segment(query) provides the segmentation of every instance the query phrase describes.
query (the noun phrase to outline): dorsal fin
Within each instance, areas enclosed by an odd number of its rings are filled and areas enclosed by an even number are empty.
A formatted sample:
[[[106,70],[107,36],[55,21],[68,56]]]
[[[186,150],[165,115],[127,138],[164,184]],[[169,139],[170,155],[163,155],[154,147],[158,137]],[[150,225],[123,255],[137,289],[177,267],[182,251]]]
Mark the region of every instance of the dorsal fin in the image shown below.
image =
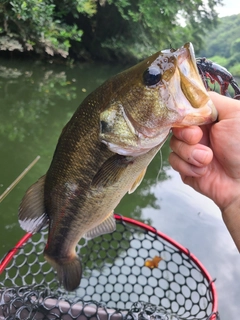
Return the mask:
[[[27,232],[36,233],[44,226],[48,223],[48,217],[45,212],[44,201],[44,192],[45,174],[35,183],[31,186],[29,188],[26,192],[21,202],[18,215],[19,221],[21,228]]]

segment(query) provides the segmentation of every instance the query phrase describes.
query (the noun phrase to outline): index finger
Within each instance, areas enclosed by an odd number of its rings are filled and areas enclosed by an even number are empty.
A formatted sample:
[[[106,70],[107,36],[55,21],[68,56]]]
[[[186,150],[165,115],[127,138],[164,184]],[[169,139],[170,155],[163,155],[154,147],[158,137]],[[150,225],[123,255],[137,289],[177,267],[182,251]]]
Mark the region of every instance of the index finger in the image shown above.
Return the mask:
[[[172,128],[172,131],[175,137],[180,140],[185,142],[188,144],[193,145],[198,143],[202,138],[203,133],[200,127],[196,126],[191,126],[187,127],[181,127],[183,128],[178,127]]]

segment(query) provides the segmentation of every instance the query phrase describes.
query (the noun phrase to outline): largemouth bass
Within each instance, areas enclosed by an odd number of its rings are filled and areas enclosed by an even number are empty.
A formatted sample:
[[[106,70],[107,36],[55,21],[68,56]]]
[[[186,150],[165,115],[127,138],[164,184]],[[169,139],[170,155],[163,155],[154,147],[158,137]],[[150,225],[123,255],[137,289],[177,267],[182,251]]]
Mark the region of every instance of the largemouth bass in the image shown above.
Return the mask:
[[[158,52],[131,68],[109,79],[86,98],[76,111],[61,133],[50,167],[46,174],[28,189],[21,203],[19,211],[19,219],[21,227],[28,232],[37,233],[44,225],[49,224],[48,240],[44,252],[45,259],[55,268],[59,280],[66,290],[74,290],[79,286],[82,273],[80,258],[76,255],[75,248],[81,237],[92,238],[115,230],[115,221],[113,215],[113,211],[125,194],[133,192],[142,181],[148,165],[164,143],[172,127],[180,126],[201,125],[213,122],[217,117],[217,112],[204,86],[198,73],[192,44],[188,43],[177,50],[170,49]]]

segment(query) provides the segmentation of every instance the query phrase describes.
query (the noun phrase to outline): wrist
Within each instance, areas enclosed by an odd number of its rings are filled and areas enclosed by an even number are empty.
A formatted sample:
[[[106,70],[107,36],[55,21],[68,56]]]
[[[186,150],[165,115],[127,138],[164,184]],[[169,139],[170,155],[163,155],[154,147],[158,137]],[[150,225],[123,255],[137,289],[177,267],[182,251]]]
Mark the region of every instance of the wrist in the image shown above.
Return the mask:
[[[240,252],[240,197],[239,197],[234,200],[227,206],[225,208],[221,209],[222,215],[223,220],[239,252]]]

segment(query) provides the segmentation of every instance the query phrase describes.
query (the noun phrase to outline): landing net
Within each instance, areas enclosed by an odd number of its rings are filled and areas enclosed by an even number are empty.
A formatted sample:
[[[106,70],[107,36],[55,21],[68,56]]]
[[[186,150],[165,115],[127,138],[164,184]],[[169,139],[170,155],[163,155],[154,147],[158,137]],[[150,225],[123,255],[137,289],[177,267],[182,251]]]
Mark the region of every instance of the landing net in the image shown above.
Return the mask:
[[[28,234],[20,243],[20,248],[14,248],[2,260],[0,268],[3,272],[0,278],[0,319],[12,320],[16,319],[33,320],[37,319],[118,320],[183,320],[187,319],[192,320],[198,319],[215,320],[219,319],[217,308],[217,295],[215,285],[207,271],[193,254],[170,238],[146,224],[116,214],[117,229],[114,233],[101,236],[89,241],[82,239],[77,247],[77,253],[82,258],[83,276],[80,286],[73,292],[69,293],[59,286],[54,270],[44,259],[42,254],[46,243],[47,233],[46,229],[32,236]]]

